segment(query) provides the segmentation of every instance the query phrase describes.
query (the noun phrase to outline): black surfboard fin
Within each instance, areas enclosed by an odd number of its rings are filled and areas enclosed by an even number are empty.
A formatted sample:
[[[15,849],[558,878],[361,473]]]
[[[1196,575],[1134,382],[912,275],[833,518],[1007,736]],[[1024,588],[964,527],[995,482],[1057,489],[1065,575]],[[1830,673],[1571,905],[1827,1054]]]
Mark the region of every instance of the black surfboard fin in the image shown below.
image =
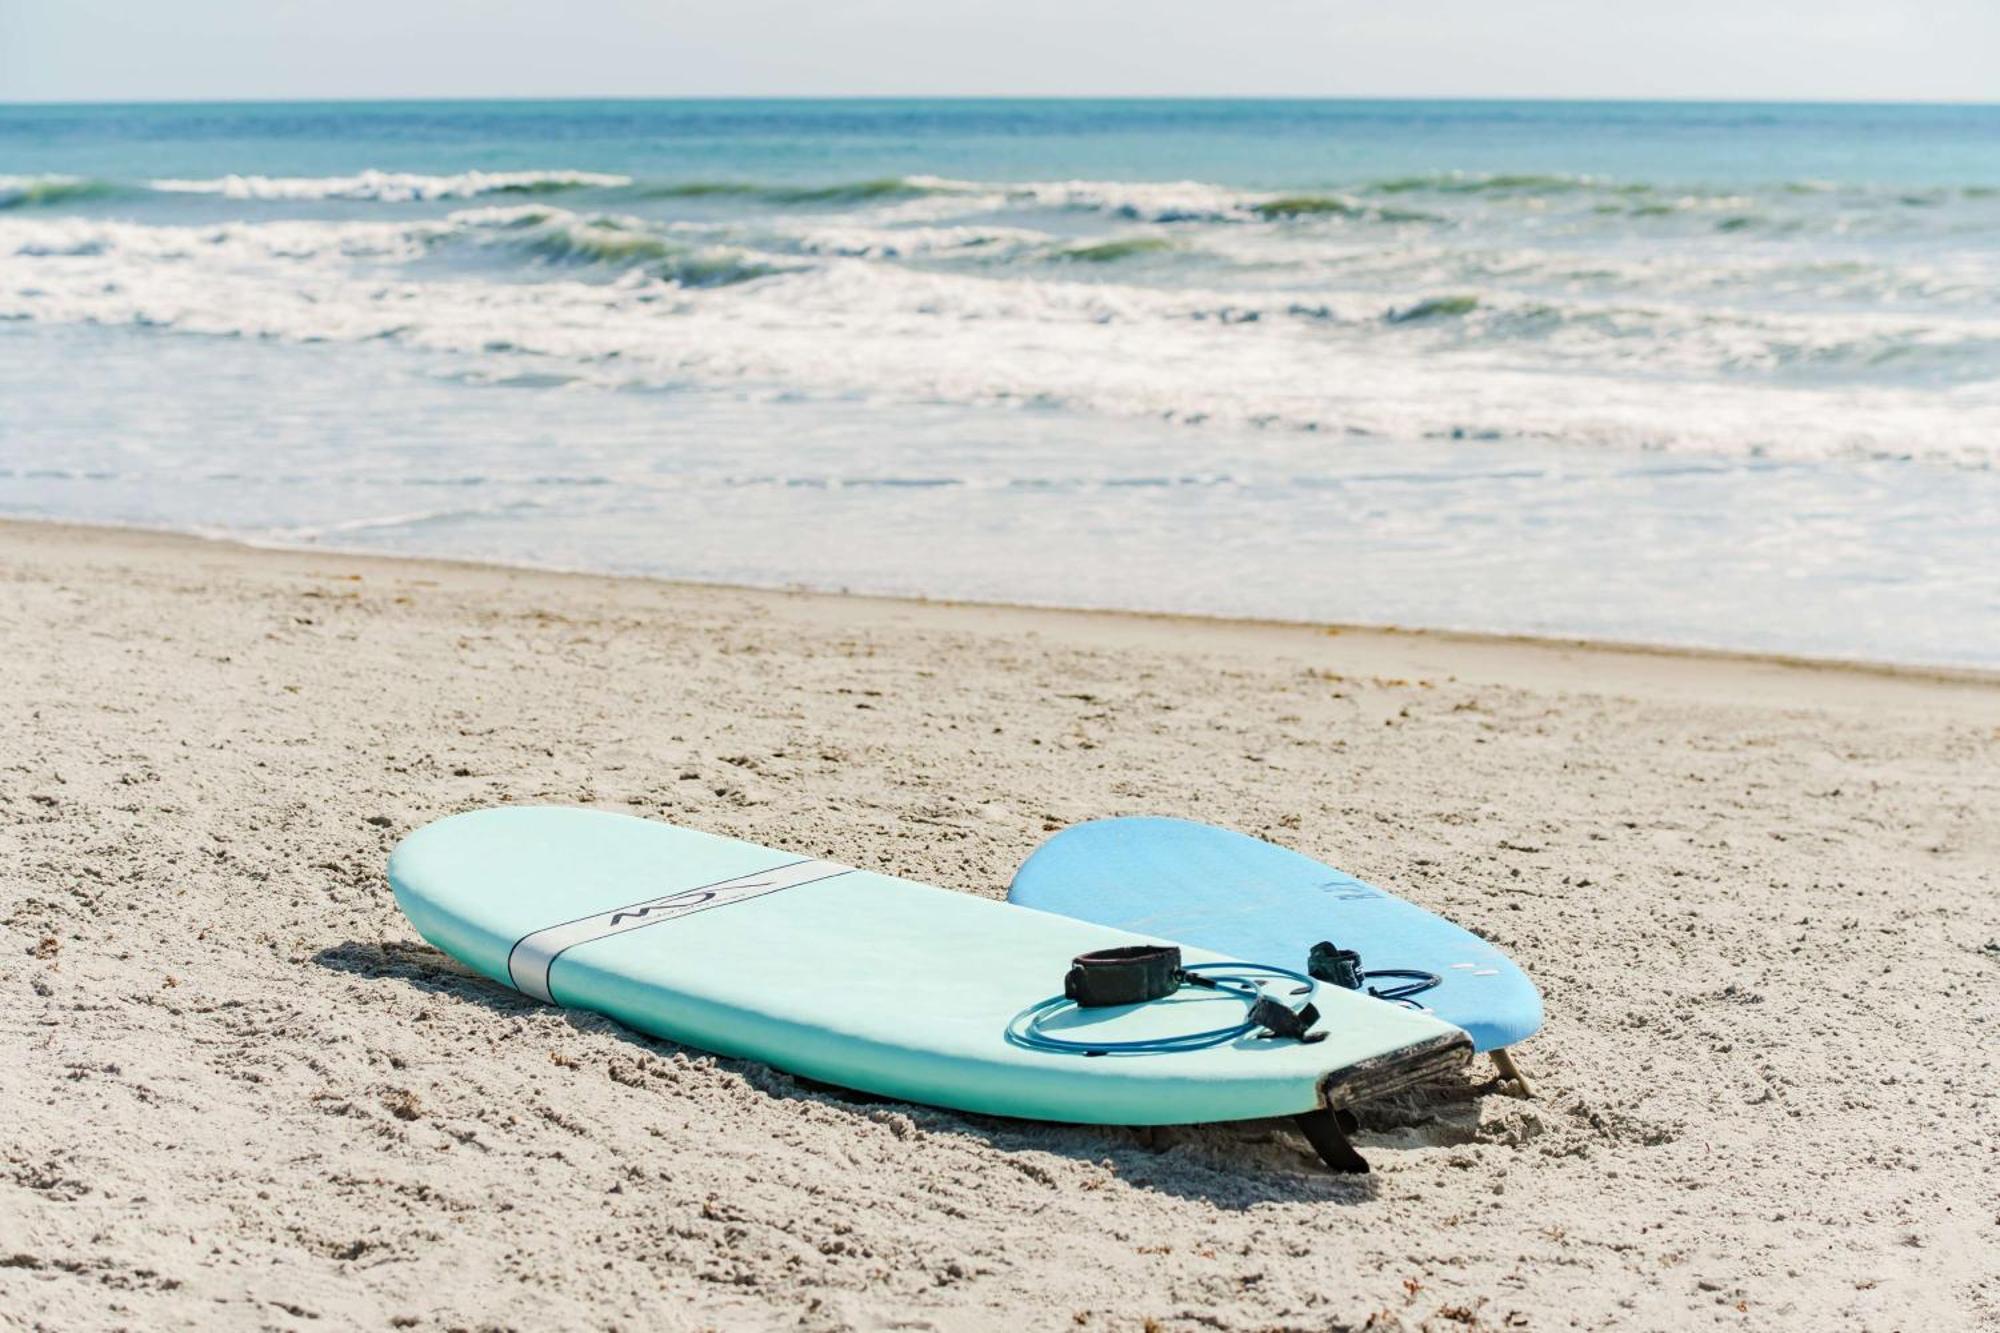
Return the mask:
[[[1323,1108],[1313,1112],[1296,1116],[1294,1121],[1327,1167],[1334,1172],[1349,1174],[1367,1174],[1370,1170],[1368,1163],[1354,1147],[1348,1137],[1356,1122],[1350,1112]]]

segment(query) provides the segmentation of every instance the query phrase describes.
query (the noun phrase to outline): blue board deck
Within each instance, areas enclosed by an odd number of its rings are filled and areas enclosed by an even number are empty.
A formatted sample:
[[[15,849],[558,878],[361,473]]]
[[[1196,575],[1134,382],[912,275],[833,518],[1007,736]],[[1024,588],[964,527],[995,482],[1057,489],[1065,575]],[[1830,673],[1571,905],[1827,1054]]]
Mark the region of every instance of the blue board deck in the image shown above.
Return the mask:
[[[1197,946],[1251,961],[1303,969],[1309,948],[1323,939],[1360,953],[1365,969],[1406,968],[1436,973],[1441,983],[1415,998],[1429,1013],[1468,1032],[1477,1051],[1501,1050],[1534,1034],[1544,1021],[1541,996],[1527,976],[1500,951],[1461,926],[1302,854],[1231,830],[1172,818],[1132,817],[1083,823],[1055,835],[1023,863],[1010,888],[1009,901],[1153,938]]]

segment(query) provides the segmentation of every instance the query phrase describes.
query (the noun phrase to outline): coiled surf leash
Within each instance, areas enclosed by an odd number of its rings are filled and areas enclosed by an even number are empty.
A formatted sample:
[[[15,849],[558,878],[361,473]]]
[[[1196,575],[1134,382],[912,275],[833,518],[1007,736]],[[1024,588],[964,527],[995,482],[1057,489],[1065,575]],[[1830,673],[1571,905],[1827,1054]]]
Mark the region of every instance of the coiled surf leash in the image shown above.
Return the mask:
[[[1363,970],[1361,958],[1357,951],[1339,948],[1327,940],[1311,946],[1308,955],[1307,970],[1311,977],[1348,990],[1365,991],[1370,996],[1421,1011],[1426,1007],[1416,1002],[1415,997],[1441,984],[1440,974],[1414,969],[1385,969]],[[1394,980],[1401,983],[1379,988],[1374,983],[1379,980]]]
[[[1141,945],[1099,950],[1076,956],[1065,977],[1064,991],[1021,1012],[1009,1023],[1008,1038],[1033,1050],[1088,1056],[1158,1054],[1209,1049],[1249,1037],[1319,1042],[1327,1034],[1311,1031],[1321,1015],[1309,1001],[1296,1009],[1264,991],[1270,981],[1292,982],[1291,995],[1310,995],[1314,987],[1313,977],[1273,965],[1220,962],[1201,966],[1199,973],[1184,969],[1179,948],[1165,945]],[[1056,1015],[1073,1010],[1132,1005],[1163,999],[1189,987],[1237,997],[1246,1004],[1245,1018],[1240,1023],[1194,1032],[1126,1041],[1078,1040],[1053,1035],[1046,1026]]]
[[[1077,955],[1065,976],[1063,993],[1026,1008],[1007,1025],[1008,1040],[1037,1051],[1093,1057],[1196,1051],[1229,1044],[1246,1037],[1319,1042],[1327,1035],[1312,1030],[1321,1015],[1309,1000],[1295,1009],[1264,990],[1271,981],[1291,982],[1290,994],[1310,996],[1317,980],[1421,1011],[1417,996],[1441,984],[1440,975],[1416,969],[1363,969],[1359,954],[1322,940],[1309,951],[1307,974],[1268,964],[1213,963],[1194,973],[1183,967],[1179,948],[1165,945],[1124,946]],[[1058,1015],[1074,1010],[1142,1004],[1172,996],[1187,987],[1236,996],[1248,1006],[1242,1023],[1166,1037],[1121,1041],[1081,1041],[1051,1034],[1046,1025]],[[1348,1137],[1357,1127],[1353,1112],[1344,1106],[1325,1106],[1293,1118],[1326,1167],[1339,1173],[1366,1173],[1371,1169]]]

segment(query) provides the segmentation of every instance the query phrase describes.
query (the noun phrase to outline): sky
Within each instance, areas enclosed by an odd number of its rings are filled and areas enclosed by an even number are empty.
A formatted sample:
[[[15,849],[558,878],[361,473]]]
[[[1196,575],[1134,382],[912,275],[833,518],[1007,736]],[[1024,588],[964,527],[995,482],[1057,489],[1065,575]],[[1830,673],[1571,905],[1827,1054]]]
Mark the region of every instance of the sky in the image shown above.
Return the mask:
[[[1618,0],[900,0],[224,0],[0,0],[0,101],[651,96],[1049,95],[1523,97],[1802,100],[2000,100],[2000,4],[1993,0],[1680,0],[1653,6]]]

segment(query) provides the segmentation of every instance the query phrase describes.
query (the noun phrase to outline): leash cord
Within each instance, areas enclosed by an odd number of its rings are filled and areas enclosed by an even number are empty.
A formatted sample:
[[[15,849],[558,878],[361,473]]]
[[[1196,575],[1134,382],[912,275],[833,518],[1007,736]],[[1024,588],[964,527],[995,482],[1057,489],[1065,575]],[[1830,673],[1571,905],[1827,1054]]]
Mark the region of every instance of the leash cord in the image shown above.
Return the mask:
[[[1420,1010],[1425,1007],[1415,1002],[1414,997],[1441,984],[1442,979],[1439,974],[1413,969],[1382,969],[1360,973],[1366,984],[1367,993],[1376,998],[1405,1005],[1410,1008]],[[1378,989],[1373,983],[1376,979],[1402,978],[1403,984]]]
[[[1008,1025],[1008,1038],[1018,1044],[1044,1052],[1087,1055],[1167,1053],[1202,1050],[1224,1045],[1261,1030],[1264,1025],[1250,1018],[1234,1025],[1174,1036],[1125,1041],[1079,1041],[1050,1035],[1043,1026],[1055,1014],[1077,1006],[1067,997],[1059,994],[1021,1011]],[[1271,979],[1295,982],[1294,994],[1311,994],[1315,984],[1308,975],[1272,965],[1220,963],[1183,975],[1182,988],[1194,986],[1236,996],[1251,1007],[1266,997],[1260,986]]]

